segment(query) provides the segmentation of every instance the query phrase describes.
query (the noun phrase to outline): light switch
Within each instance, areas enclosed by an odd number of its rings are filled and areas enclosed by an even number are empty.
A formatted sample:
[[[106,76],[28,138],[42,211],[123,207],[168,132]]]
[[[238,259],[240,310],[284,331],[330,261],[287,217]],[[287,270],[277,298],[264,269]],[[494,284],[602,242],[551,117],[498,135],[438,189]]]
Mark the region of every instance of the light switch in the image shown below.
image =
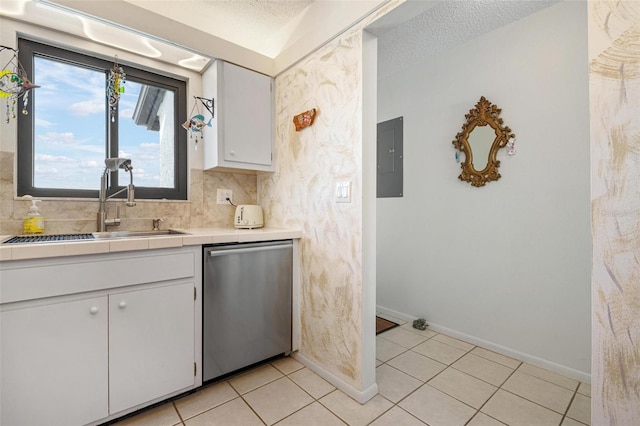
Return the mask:
[[[351,181],[342,181],[336,183],[336,203],[351,203]]]

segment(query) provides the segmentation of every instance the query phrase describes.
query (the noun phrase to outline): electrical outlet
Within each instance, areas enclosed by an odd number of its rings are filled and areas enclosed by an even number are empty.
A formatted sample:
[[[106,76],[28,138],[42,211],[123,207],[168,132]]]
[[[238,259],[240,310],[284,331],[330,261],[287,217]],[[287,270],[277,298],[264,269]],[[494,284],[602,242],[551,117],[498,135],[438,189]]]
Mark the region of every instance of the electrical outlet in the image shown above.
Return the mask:
[[[230,203],[231,202],[226,199],[229,198],[229,200],[233,201],[232,194],[232,190],[228,189],[217,189],[217,204],[225,204],[229,205]]]

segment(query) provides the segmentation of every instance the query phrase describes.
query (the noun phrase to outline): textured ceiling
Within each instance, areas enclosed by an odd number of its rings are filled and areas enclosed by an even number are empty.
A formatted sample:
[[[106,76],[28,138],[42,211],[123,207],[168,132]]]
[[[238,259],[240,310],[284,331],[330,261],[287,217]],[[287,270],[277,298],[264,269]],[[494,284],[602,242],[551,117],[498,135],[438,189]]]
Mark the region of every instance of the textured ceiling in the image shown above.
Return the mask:
[[[232,62],[254,61],[244,65],[271,74],[270,65],[260,59],[275,59],[281,69],[319,46],[348,27],[354,21],[370,12],[387,0],[107,0],[39,0],[44,3],[53,3],[132,28],[166,39],[212,57],[221,57]],[[440,53],[534,13],[561,0],[407,0],[369,26],[368,30],[378,35],[378,78],[384,78],[417,64],[427,62]],[[244,54],[213,48],[209,35],[230,42],[262,56],[256,59]],[[182,25],[166,25],[161,28],[151,28],[143,18],[140,7]],[[12,0],[0,0],[0,10],[5,9],[5,3],[17,3]],[[281,54],[286,51],[287,57],[280,62]],[[354,8],[354,4],[367,7]],[[128,14],[135,9],[135,15]]]
[[[416,64],[425,62],[437,54],[534,13],[555,3],[560,0],[408,0],[389,13],[397,17],[383,17],[382,23],[375,23],[373,31],[378,37],[378,78],[384,78]],[[285,48],[291,32],[300,24],[302,16],[309,11],[315,0],[124,0],[133,4],[244,47],[273,59]],[[333,3],[334,8],[343,2],[364,0],[319,0],[324,3]]]
[[[438,54],[503,26],[532,14],[559,1],[557,0],[457,0],[437,2],[427,10],[397,26],[391,28],[387,27],[375,32],[378,36],[378,79],[384,78],[419,63],[424,63]]]
[[[127,2],[159,14],[267,56],[273,57],[282,46],[272,46],[282,37],[277,37],[315,0],[126,0]]]

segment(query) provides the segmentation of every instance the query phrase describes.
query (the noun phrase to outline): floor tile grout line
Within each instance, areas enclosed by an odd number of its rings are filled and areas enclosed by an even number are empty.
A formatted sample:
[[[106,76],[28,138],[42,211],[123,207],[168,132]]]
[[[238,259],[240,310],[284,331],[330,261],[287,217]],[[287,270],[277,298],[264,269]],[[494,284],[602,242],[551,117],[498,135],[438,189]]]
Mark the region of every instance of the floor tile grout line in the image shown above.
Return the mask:
[[[263,424],[263,425],[268,426],[268,424],[256,411],[243,396],[244,395],[240,395],[240,397],[239,397],[244,403],[257,417]]]
[[[430,340],[434,340],[447,346],[456,349],[466,352],[449,364],[444,364],[449,366],[456,362],[461,358],[465,356],[474,350],[478,345],[473,345],[471,349],[465,350],[461,348],[454,346],[442,341],[435,339],[438,335],[442,335],[446,337],[451,337],[445,335],[441,333],[436,333],[436,334],[417,344],[411,347],[406,349],[403,353],[407,350],[412,350],[416,347],[425,343]],[[435,361],[442,363],[441,361],[435,359],[423,354],[419,352],[413,351],[427,357]],[[399,344],[388,339],[385,339],[386,340],[399,346],[405,349],[405,347]],[[384,338],[382,335],[384,332],[379,336],[384,339]],[[394,358],[401,355],[402,354],[398,354]]]
[[[516,371],[517,371],[525,364],[530,365],[537,368],[542,368],[532,364],[527,364],[526,362],[512,358],[510,358],[520,362],[519,363],[518,366],[514,368],[483,356],[476,354],[472,354],[478,357],[510,369]],[[452,366],[462,358],[467,355],[473,352],[474,349],[479,348],[484,349],[490,352],[493,352],[480,346],[474,345],[474,346],[450,364],[446,364],[448,368]],[[523,371],[519,371],[521,373],[544,381],[551,384],[559,387],[563,389],[572,390],[546,379],[527,373]],[[408,350],[412,350],[416,347],[427,341],[432,339],[439,335],[450,337],[445,334],[441,333],[437,333],[437,334],[418,344],[407,349]],[[454,346],[448,344],[448,343],[437,340],[436,341],[453,348],[461,350],[465,350]],[[386,361],[379,360],[385,363],[391,360],[398,357],[406,352],[406,350],[405,351],[393,357]],[[419,352],[413,351],[432,360],[442,363],[442,362],[423,354]],[[399,346],[403,348],[405,347],[398,344],[388,339],[385,339],[386,340]],[[581,380],[577,380],[578,384],[578,388],[574,391],[576,392],[580,387]],[[384,339],[383,335],[384,331],[380,336]],[[496,352],[494,352],[499,355],[506,356]],[[559,374],[552,371],[550,373]],[[450,338],[455,339],[454,336]],[[459,339],[458,340],[463,341]]]
[[[381,366],[384,365],[388,365],[388,366],[405,374],[412,378],[416,379],[424,384],[431,380],[435,377],[440,374],[448,368],[451,367],[445,364],[445,368],[436,373],[428,379],[426,381],[418,377],[416,377],[409,373],[400,369],[400,368],[394,366],[386,362],[383,362],[382,364],[376,367],[376,369]],[[432,361],[435,361],[430,358],[426,357],[425,357]]]
[[[284,417],[280,419],[279,419],[274,423],[272,424],[276,424],[286,419],[303,410],[313,404],[317,402],[320,403],[320,402],[312,397],[313,400],[309,403],[301,407],[293,412],[288,414]],[[263,421],[264,423],[268,425],[267,423]],[[248,402],[247,403],[249,406]]]
[[[545,406],[540,403],[527,398],[514,392],[508,390],[501,387],[503,391],[520,398],[531,403],[543,408],[554,413],[564,417],[565,416],[561,413],[551,408]],[[569,408],[573,398],[572,398],[568,406]]]
[[[235,392],[236,396],[228,400],[207,409],[197,414],[187,418],[187,419],[183,421],[174,400],[172,403],[183,423],[187,420],[190,420],[239,398],[255,412],[248,402],[242,396],[259,389],[280,379],[287,376],[270,363],[262,365],[270,365],[278,371],[282,376],[263,384],[242,394],[237,390],[230,381],[249,373],[254,370],[249,370],[245,372],[235,375],[218,382],[212,382],[196,392],[196,393],[206,387],[226,383]],[[266,424],[259,415],[258,417],[262,422]],[[294,380],[288,379],[290,380],[295,384]]]
[[[502,389],[502,387],[509,379],[514,374],[515,374],[516,369],[513,369],[513,370],[509,375],[502,383],[502,384],[495,389],[495,390],[478,409],[476,415],[481,412],[482,408],[493,398],[498,391]],[[494,417],[483,412],[482,413],[484,414],[492,418]],[[503,423],[504,423],[497,419],[495,419]]]
[[[340,421],[344,422],[347,425],[349,425],[348,421],[339,415],[335,412],[329,407],[325,404],[322,401],[318,400],[319,403],[332,414],[337,417]],[[335,392],[341,392],[340,390],[336,388],[335,390],[324,396],[327,396]],[[363,405],[365,404],[360,404]]]
[[[515,372],[519,366],[515,368],[512,368],[488,359],[480,357],[488,361],[490,361],[509,369],[512,370],[508,377],[498,386],[495,385],[466,372],[457,369],[452,365],[461,358],[465,356],[478,346],[475,346],[455,361],[448,365],[444,364],[446,367],[426,381],[424,381],[409,374],[385,362],[380,365],[386,364],[390,367],[422,382],[422,385],[410,392],[397,402],[389,401],[394,405],[388,410],[384,412],[388,412],[393,406],[397,406],[401,409],[400,403],[425,385],[428,385],[434,389],[471,408],[476,411],[467,423],[469,422],[481,412],[481,410],[486,404],[502,387]],[[445,392],[429,384],[429,382],[445,372],[449,368],[453,369],[490,385],[496,387],[496,388],[486,400],[478,409],[461,400],[456,397]],[[407,350],[398,355],[390,360],[400,356],[411,349],[407,349]],[[429,359],[434,360],[433,359],[425,355],[422,355]],[[381,413],[379,417],[385,414]],[[485,412],[481,414],[487,415]],[[505,388],[503,390],[508,392]],[[434,361],[438,362],[440,361],[435,360]],[[528,401],[534,403],[536,402],[530,401]],[[519,394],[518,396],[522,398]],[[547,409],[547,407],[542,407]],[[375,368],[381,367],[379,366]]]
[[[481,409],[495,394],[500,389],[502,385],[498,386],[483,380],[463,371],[457,369],[452,366],[448,366],[447,368],[438,373],[430,379],[425,383],[442,393],[468,406],[476,411],[469,421],[476,416]],[[453,369],[495,387],[497,387],[479,408],[474,407],[456,397],[445,392],[428,383],[431,381],[449,369],[449,368]],[[504,381],[508,380],[508,378]]]
[[[288,380],[301,390],[313,400],[309,403],[280,419],[275,422],[275,423],[279,422],[303,409],[316,402],[320,401],[317,399],[303,388],[286,374],[285,374],[279,370],[284,376],[278,378],[263,385],[259,387],[245,393],[239,396],[251,409],[260,419],[265,425],[269,425],[254,409],[251,405],[243,396],[246,395],[256,390],[260,389],[281,379],[285,378]],[[290,373],[292,374],[307,367],[303,367]],[[274,365],[273,367],[277,369]],[[271,365],[271,363],[268,364]]]
[[[481,414],[490,418],[496,421],[501,424],[509,426],[507,424],[502,421],[499,420],[494,417],[482,412],[478,409],[474,415],[465,423],[465,426],[471,424],[469,423],[480,414]]]
[[[446,335],[447,334],[437,332],[429,330],[436,334],[432,336],[427,338],[422,342],[407,349],[411,350],[429,340],[434,340],[434,338],[440,335],[453,339],[458,340],[461,342],[466,343],[473,346],[472,348],[466,351],[465,355],[472,353],[475,349],[479,348],[506,358],[515,360],[515,361],[519,362],[518,366],[514,368],[510,366],[481,355],[474,353],[474,355],[484,359],[514,370],[516,370],[522,366],[525,362],[499,353],[485,348],[481,346],[475,345],[453,337]],[[404,348],[405,347],[384,337],[385,331],[375,337],[380,337],[388,341]],[[461,350],[465,350],[464,349],[454,346],[442,341],[435,339],[437,341],[450,347]],[[452,362],[450,365],[458,361],[462,356],[461,357]],[[422,335],[418,333],[414,334]],[[527,372],[522,374],[528,374]],[[433,358],[428,357],[432,360]],[[548,381],[544,379],[540,378],[543,380]],[[427,356],[422,354],[420,355]],[[435,360],[439,362],[441,361]],[[535,365],[532,366],[536,367]]]
[[[580,386],[580,384],[579,382],[568,404],[561,420],[561,424],[567,417],[569,409],[570,409],[577,394],[577,392]]]
[[[512,370],[508,377],[499,385],[497,385],[486,380],[482,378],[476,376],[470,373],[464,371],[452,365],[449,367],[451,368],[462,373],[466,374],[494,387],[501,388],[508,379],[514,374],[516,370],[514,369],[510,369]]]
[[[179,418],[182,425],[185,425],[185,421],[179,411],[175,403],[175,400],[172,400],[171,403]]]
[[[470,353],[473,349],[473,348],[467,351],[463,354],[450,363],[445,363],[441,361],[419,352],[412,350],[416,347],[427,341],[425,341],[411,348],[406,348],[393,342],[391,342],[401,347],[406,350],[394,356],[385,361],[377,358],[376,359],[384,363],[385,363],[400,356],[406,352],[411,351],[418,354],[426,357],[433,361],[435,361],[445,365],[448,367],[451,366],[462,358]],[[463,349],[452,347],[454,346],[446,345],[456,349],[462,350]],[[438,342],[445,344],[444,342]],[[478,346],[474,346],[474,348],[476,347]]]
[[[226,380],[226,381],[234,390],[240,396],[242,396],[249,393],[259,389],[282,378],[288,376],[276,369],[281,375],[281,376],[262,384],[255,388],[249,390],[243,393],[240,393],[240,391],[236,389],[230,381],[231,380]],[[250,373],[255,370],[249,370],[245,373]],[[240,377],[243,375],[238,375],[240,376],[236,376],[236,377]],[[263,364],[266,365],[272,365],[270,364]]]
[[[513,358],[507,356],[491,350],[476,345],[474,349],[470,352],[477,356],[482,358],[512,369],[517,370],[524,362],[517,359]],[[512,367],[503,363],[487,357],[483,356],[478,353],[474,353],[475,348],[476,349],[482,349],[500,356],[503,357],[514,360],[514,361],[518,362],[518,366],[516,367]]]
[[[421,384],[395,403],[380,393],[376,394],[391,405],[368,423],[369,424],[374,422],[396,407],[421,422],[425,422],[399,405],[418,390],[426,385],[475,410],[475,412],[465,424],[469,423],[481,413],[502,423],[501,421],[481,411],[494,396],[500,390],[554,413],[561,415],[560,423],[568,418],[582,424],[582,422],[569,417],[568,413],[578,394],[585,398],[592,398],[578,391],[584,382],[575,379],[569,378],[577,383],[572,390],[547,379],[520,370],[525,364],[545,370],[540,367],[514,359],[520,363],[514,368],[473,352],[477,348],[489,350],[476,345],[465,351],[465,350],[438,340],[438,342],[465,352],[453,362],[446,364],[412,349],[440,334],[447,337],[451,337],[441,333],[438,333],[411,347],[407,348],[392,341],[382,338],[402,348],[402,352],[384,361],[377,359],[380,363],[376,368],[385,365],[416,380]],[[453,369],[490,385],[497,387],[479,408],[472,407],[467,403],[433,386],[429,383],[449,369]],[[572,395],[563,413],[557,411],[503,387],[516,372],[526,375],[562,389],[571,391]],[[229,382],[243,374],[235,375],[217,383],[225,383],[232,389],[236,396],[226,401],[208,409],[185,420],[179,410],[175,401],[170,401],[179,418],[180,424],[185,425],[187,421],[230,402],[238,398],[245,403],[264,425],[269,425],[257,412],[245,398],[248,394],[271,384],[285,377],[311,398],[309,402],[274,423],[281,422],[317,402],[341,421],[346,423],[346,420],[333,411],[320,400],[335,392],[342,392],[337,388],[317,398],[312,395],[289,376],[309,367],[303,366],[286,373],[269,361],[270,366],[278,372],[279,376],[265,383],[242,394]],[[485,360],[510,369],[510,374],[497,386],[471,374],[456,368],[454,364],[470,353]],[[395,359],[411,351],[417,355],[423,356],[429,360],[443,365],[444,368],[426,380],[416,377],[389,363]],[[561,377],[567,377],[560,374],[551,372]]]
[[[396,406],[404,411],[406,411],[400,405],[401,402],[429,382],[450,368],[475,378],[495,387],[496,385],[492,384],[463,371],[456,369],[453,365],[455,362],[469,353],[478,346],[475,346],[455,361],[448,365],[444,364],[446,367],[426,381],[413,376],[390,364],[388,362],[411,350],[406,348],[403,352],[392,358],[387,361],[381,361],[382,363],[379,367],[385,364],[395,370],[400,372],[421,382],[422,384],[417,388],[396,402],[391,401],[383,395],[380,394],[383,398],[391,403],[391,407],[383,412],[381,414],[371,421],[372,422],[379,418]],[[518,371],[520,366],[525,363],[521,361],[519,366],[515,368],[512,368],[496,362],[492,360],[481,357],[486,360],[503,366],[512,370],[508,377],[503,381],[501,385],[496,387],[496,389],[479,408],[473,407],[457,398],[430,385],[429,386],[468,406],[476,411],[469,421],[478,415],[489,400],[501,389],[509,393],[541,407],[556,413],[563,414],[528,399],[522,396],[503,388],[504,385],[515,372]],[[303,367],[286,374],[272,365],[278,371],[283,375],[275,379],[247,392],[242,395],[229,383],[228,383],[243,401],[255,412],[249,403],[242,396],[261,388],[282,378],[286,377],[305,393],[311,397],[313,401],[281,419],[277,421],[281,421],[316,402],[320,403],[325,408],[338,417],[342,421],[346,421],[336,413],[335,413],[328,407],[321,402],[319,397],[318,400],[288,376],[305,368]],[[563,421],[576,395],[581,382],[578,382],[575,389],[571,400],[568,405],[562,418]],[[418,354],[436,362],[442,363],[427,356],[413,351]],[[323,398],[340,389],[334,389],[334,390],[320,397]],[[553,384],[564,389],[563,387],[551,382],[546,382],[552,384]],[[527,374],[529,376],[543,380],[541,378]],[[258,417],[266,424],[266,423],[259,415]],[[174,407],[178,410],[174,403]],[[487,415],[485,412],[481,414]],[[411,413],[407,412],[414,417]]]
[[[184,422],[186,425],[186,421],[192,420],[194,418],[199,416],[212,410],[220,407],[236,399],[241,398],[241,396],[236,390],[232,388],[232,389],[236,394],[236,396],[230,399],[216,405],[208,408],[183,420],[183,424]],[[175,405],[176,411],[180,412],[179,411]],[[225,383],[223,382],[218,382],[221,383]]]
[[[381,338],[388,342],[390,342],[396,345],[406,349],[412,349],[432,339],[437,336],[434,336],[436,335],[427,338],[424,340],[408,348],[389,339],[384,337],[383,335],[386,331],[375,336]]]
[[[564,386],[554,382],[538,376],[523,371],[519,371],[520,373],[528,376],[533,377],[546,382],[554,385],[566,390],[577,392],[577,390],[573,390]],[[549,370],[546,370],[552,373],[562,377],[568,378],[578,382],[577,388],[579,388],[581,381],[577,379],[570,378],[570,377],[559,374]],[[522,365],[528,365],[545,370],[542,368],[522,361],[520,365],[516,370],[519,370]]]

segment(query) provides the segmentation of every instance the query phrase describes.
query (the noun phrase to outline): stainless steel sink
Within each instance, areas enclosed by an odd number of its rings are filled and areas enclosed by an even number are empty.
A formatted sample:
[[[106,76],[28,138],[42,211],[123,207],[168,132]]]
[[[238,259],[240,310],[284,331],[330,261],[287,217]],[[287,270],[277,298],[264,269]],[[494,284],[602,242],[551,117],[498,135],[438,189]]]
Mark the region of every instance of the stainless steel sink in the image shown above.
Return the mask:
[[[92,234],[95,239],[106,239],[127,238],[156,237],[160,236],[177,235],[185,234],[186,233],[173,230],[155,230],[150,231],[122,231],[100,232],[96,232]]]

